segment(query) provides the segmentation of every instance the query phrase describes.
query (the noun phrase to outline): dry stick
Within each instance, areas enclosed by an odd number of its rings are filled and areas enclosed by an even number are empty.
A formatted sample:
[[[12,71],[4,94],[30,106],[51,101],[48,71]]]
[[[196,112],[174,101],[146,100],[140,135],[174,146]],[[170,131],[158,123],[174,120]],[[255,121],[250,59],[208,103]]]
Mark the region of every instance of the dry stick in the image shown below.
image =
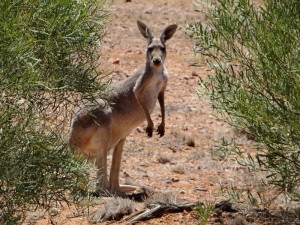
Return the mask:
[[[152,218],[159,217],[166,213],[173,213],[185,211],[191,211],[198,205],[203,203],[197,202],[196,203],[178,204],[180,205],[170,204],[162,204],[164,203],[157,204],[153,204],[149,205],[154,207],[152,208],[143,210],[125,219],[125,221],[129,221],[125,224],[128,225],[133,224],[137,222],[142,221],[148,220]]]

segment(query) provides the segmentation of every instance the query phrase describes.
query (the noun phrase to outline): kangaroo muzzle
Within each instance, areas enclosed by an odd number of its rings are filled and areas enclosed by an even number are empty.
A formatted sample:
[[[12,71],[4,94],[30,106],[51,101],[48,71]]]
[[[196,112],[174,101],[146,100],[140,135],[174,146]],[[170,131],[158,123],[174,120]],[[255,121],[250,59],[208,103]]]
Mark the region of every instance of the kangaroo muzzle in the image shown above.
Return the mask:
[[[154,57],[153,56],[152,61],[155,65],[157,65],[161,64],[162,60],[161,57]]]
[[[164,53],[161,48],[160,45],[161,45],[159,42],[159,45],[154,47],[152,47],[148,49],[149,55],[150,56],[149,59],[154,66],[161,66],[159,65],[163,64],[164,58]]]

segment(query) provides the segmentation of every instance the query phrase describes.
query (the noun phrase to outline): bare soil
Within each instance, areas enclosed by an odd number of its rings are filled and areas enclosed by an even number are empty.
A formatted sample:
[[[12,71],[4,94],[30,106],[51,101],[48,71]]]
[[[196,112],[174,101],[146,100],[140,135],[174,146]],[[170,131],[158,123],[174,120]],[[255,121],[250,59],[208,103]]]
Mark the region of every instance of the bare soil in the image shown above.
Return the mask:
[[[166,66],[169,72],[169,81],[166,93],[166,134],[160,139],[157,135],[149,139],[144,132],[145,124],[143,124],[131,133],[126,142],[121,168],[121,183],[129,183],[140,186],[157,193],[164,193],[174,202],[203,202],[207,205],[212,204],[234,197],[235,191],[240,190],[253,190],[259,178],[248,173],[232,156],[223,161],[222,154],[215,146],[217,141],[224,137],[228,139],[236,138],[240,147],[243,151],[254,152],[255,148],[252,142],[242,135],[238,134],[227,124],[216,117],[209,104],[204,98],[197,95],[199,77],[206,78],[208,69],[205,65],[201,67],[193,67],[189,66],[196,61],[193,55],[193,41],[185,34],[183,30],[179,29],[168,43]],[[203,18],[191,0],[117,0],[114,5],[107,31],[107,35],[103,44],[101,68],[107,73],[111,73],[112,81],[123,79],[131,74],[134,69],[141,64],[145,63],[145,55],[146,41],[139,33],[136,23],[137,18],[148,25],[157,35],[169,24],[176,23],[183,28],[187,23],[202,20]],[[104,198],[94,199],[94,204],[89,210],[89,214],[86,210],[78,211],[74,207],[60,206],[54,206],[49,213],[39,212],[32,212],[24,224],[88,224],[92,223],[105,224],[126,224],[124,220],[128,215],[123,217],[120,221],[112,220],[99,222],[96,217],[99,209],[103,206]],[[252,209],[253,205],[236,197],[236,206],[240,211],[236,213],[220,211],[212,212],[207,224],[290,224],[266,210]],[[156,218],[137,224],[199,224],[199,217],[193,212],[166,214],[160,218]],[[152,116],[155,126],[159,124],[161,118],[158,105]],[[133,213],[145,208],[145,203],[134,203]]]

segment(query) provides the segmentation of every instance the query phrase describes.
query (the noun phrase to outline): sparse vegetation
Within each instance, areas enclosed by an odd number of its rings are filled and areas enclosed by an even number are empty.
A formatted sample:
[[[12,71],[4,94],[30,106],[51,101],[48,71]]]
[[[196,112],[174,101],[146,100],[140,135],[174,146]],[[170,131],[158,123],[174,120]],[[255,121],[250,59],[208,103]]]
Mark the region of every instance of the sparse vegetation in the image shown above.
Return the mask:
[[[126,198],[116,197],[111,197],[104,199],[104,206],[98,210],[91,214],[90,222],[97,223],[107,220],[119,220],[124,216],[129,214],[133,212],[137,206],[135,202],[131,200]]]
[[[299,52],[300,46],[300,2],[296,0],[289,1],[275,0],[264,0],[262,7],[253,6],[249,0],[242,1],[228,0],[206,1],[197,0],[197,3],[205,5],[206,21],[187,26],[187,33],[196,40],[195,53],[202,56],[206,57],[208,63],[212,69],[207,80],[201,80],[199,93],[203,94],[208,97],[214,108],[232,125],[245,133],[258,143],[256,156],[243,154],[242,151],[233,151],[246,159],[243,163],[251,169],[267,172],[264,182],[268,185],[273,185],[290,199],[300,201],[300,159],[299,155],[300,129],[299,115],[300,107],[300,94],[299,90],[300,82],[300,56]]]
[[[202,203],[196,206],[194,211],[198,217],[199,223],[200,225],[204,225],[207,224],[208,220],[212,215],[214,210],[215,210],[215,205],[211,203],[207,202],[206,203]]]
[[[0,6],[0,117],[0,224],[13,224],[20,223],[24,217],[25,211],[31,206],[49,208],[53,202],[73,202],[78,203],[81,198],[88,195],[89,179],[88,181],[89,168],[84,161],[67,149],[65,138],[66,128],[70,123],[70,115],[75,107],[85,102],[96,106],[95,96],[104,95],[107,85],[96,82],[101,75],[96,69],[99,62],[99,47],[103,37],[107,14],[104,5],[107,1],[97,0],[71,1],[66,0],[46,1],[32,1],[2,0]]]
[[[157,157],[157,161],[162,164],[170,163],[172,160],[172,156],[168,154],[159,154]]]
[[[172,167],[172,172],[180,174],[184,174],[185,172],[185,167],[182,165],[177,165]]]
[[[182,203],[180,199],[174,193],[170,192],[157,192],[155,193],[149,197],[150,198],[145,199],[145,204],[149,206],[149,205],[154,204],[178,204]]]

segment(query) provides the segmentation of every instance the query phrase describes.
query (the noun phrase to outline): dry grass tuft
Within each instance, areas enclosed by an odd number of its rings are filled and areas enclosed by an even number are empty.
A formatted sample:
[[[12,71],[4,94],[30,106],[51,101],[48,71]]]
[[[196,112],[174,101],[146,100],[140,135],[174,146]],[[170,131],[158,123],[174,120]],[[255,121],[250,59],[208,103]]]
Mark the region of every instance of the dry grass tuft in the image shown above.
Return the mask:
[[[118,197],[110,197],[104,199],[103,207],[102,207],[93,213],[90,218],[90,222],[93,223],[98,223],[107,220],[119,220],[124,216],[129,214],[133,212],[136,208],[137,207],[135,202],[129,199]]]
[[[180,174],[184,174],[185,172],[185,167],[182,165],[177,165],[172,167],[172,172]]]
[[[240,215],[235,216],[234,218],[227,220],[226,221],[227,224],[232,225],[249,225],[250,223],[246,221],[244,217]]]
[[[144,203],[148,206],[152,204],[180,204],[181,202],[181,201],[174,193],[170,192],[162,192],[158,193],[159,192],[155,193],[145,200]]]
[[[164,154],[159,154],[157,157],[157,161],[162,164],[170,163],[172,161],[172,157],[170,155]]]

